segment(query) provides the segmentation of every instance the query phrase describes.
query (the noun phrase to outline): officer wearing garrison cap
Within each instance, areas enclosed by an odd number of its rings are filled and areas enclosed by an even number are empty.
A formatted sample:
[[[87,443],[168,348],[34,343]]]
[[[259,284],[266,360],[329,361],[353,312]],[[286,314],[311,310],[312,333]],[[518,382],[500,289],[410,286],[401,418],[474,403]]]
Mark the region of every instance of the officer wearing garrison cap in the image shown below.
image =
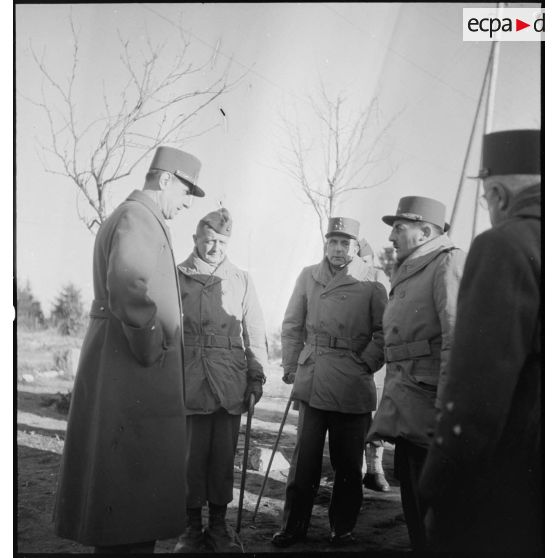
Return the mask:
[[[216,552],[229,552],[240,551],[231,528],[225,522],[227,507],[233,498],[234,460],[242,413],[247,410],[250,396],[253,392],[256,402],[262,397],[262,385],[265,380],[264,369],[267,363],[267,348],[264,321],[254,286],[248,273],[238,268],[227,259],[226,253],[232,230],[232,220],[228,211],[222,208],[207,215],[198,223],[195,235],[193,252],[178,267],[180,287],[184,316],[184,367],[186,383],[186,504],[185,508],[186,526],[174,551],[178,553],[202,552],[207,549]],[[202,508],[208,505],[208,524],[204,530],[202,522]]]
[[[287,483],[281,530],[273,536],[272,543],[278,547],[288,547],[304,539],[310,522],[316,485],[319,481],[326,432],[329,437],[330,457],[335,476],[329,511],[331,532],[330,541],[333,545],[347,545],[354,542],[352,534],[362,502],[362,463],[366,430],[370,420],[370,413],[376,407],[376,389],[372,375],[383,365],[382,316],[387,298],[385,288],[373,279],[372,270],[357,256],[359,223],[353,219],[337,217],[329,220],[326,237],[325,256],[321,263],[304,268],[298,278],[286,310],[282,327],[282,363],[285,383],[294,383],[293,397],[299,401],[304,417],[299,423],[299,431]]]
[[[184,207],[189,207],[193,196],[203,196],[204,192],[196,185],[201,164],[197,158],[177,149],[161,146],[156,151],[142,190],[135,190],[114,211],[101,226],[96,237],[93,256],[93,285],[95,298],[92,304],[89,325],[83,344],[74,386],[56,497],[54,517],[56,534],[95,548],[96,553],[153,552],[156,540],[178,536],[182,530],[185,504],[185,388],[183,371],[182,326],[178,281],[169,232],[164,220],[171,219]]]
[[[383,318],[385,342],[386,373],[382,397],[368,436],[369,443],[378,438],[395,443],[394,472],[400,482],[402,505],[413,550],[423,550],[426,543],[424,525],[425,510],[418,493],[418,479],[434,429],[437,401],[443,392],[448,361],[452,345],[458,288],[466,254],[456,248],[445,233],[449,228],[445,221],[445,206],[437,200],[416,196],[401,198],[395,215],[384,216],[382,220],[393,228],[389,237],[396,251],[396,263],[391,276],[391,286],[388,303]]]
[[[543,554],[542,398],[543,384],[541,357],[541,167],[540,130],[511,130],[485,134],[482,150],[483,201],[488,205],[492,228],[475,237],[469,252],[459,293],[454,343],[448,369],[447,385],[441,401],[441,414],[421,478],[421,491],[431,507],[427,519],[430,544],[433,550],[473,553],[498,552],[503,556],[518,553]]]

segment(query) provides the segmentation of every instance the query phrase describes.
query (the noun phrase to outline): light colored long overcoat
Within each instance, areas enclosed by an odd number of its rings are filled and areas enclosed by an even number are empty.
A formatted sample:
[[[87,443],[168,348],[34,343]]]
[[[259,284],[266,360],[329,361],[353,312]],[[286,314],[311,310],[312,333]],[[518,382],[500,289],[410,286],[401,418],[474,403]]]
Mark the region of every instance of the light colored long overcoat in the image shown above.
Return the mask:
[[[442,235],[422,245],[394,269],[388,303],[383,318],[387,363],[383,394],[371,428],[370,434],[392,441],[399,436],[422,447],[429,447],[435,423],[435,404],[443,389],[448,360],[452,344],[455,320],[458,288],[463,271],[465,253],[455,247],[446,235]],[[406,358],[390,362],[390,352],[400,349],[412,351]]]
[[[184,526],[185,501],[184,448],[185,430],[180,305],[177,276],[169,233],[160,210],[144,192],[134,191],[108,218],[97,233],[93,258],[94,296],[88,329],[84,341],[73,391],[55,506],[55,531],[59,536],[75,540],[85,545],[113,545],[169,538],[180,534]]]
[[[282,327],[282,363],[285,373],[296,372],[294,387],[294,398],[303,401],[318,409],[348,413],[367,413],[376,408],[376,390],[373,375],[383,364],[383,345],[382,318],[387,298],[385,288],[373,279],[373,271],[357,256],[343,269],[333,276],[326,258],[320,263],[303,269],[297,281],[286,311]],[[326,338],[330,340],[331,347],[323,345]],[[316,335],[321,341],[316,344]]]
[[[184,364],[186,387],[186,411],[187,415],[211,413],[222,407],[232,414],[241,414],[245,409],[244,396],[248,380],[266,381],[264,371],[267,364],[267,345],[264,321],[253,283],[248,273],[236,267],[226,257],[215,270],[193,253],[178,266],[184,318]]]

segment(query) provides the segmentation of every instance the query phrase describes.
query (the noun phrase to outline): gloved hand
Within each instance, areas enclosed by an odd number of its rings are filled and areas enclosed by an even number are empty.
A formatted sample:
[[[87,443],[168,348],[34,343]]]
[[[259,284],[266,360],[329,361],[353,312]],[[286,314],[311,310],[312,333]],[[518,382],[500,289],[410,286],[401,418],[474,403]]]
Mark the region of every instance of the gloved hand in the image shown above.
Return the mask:
[[[295,380],[296,372],[292,372],[288,373],[285,373],[282,378],[282,381],[287,384],[293,384]]]
[[[256,405],[261,398],[263,393],[262,382],[258,380],[249,380],[244,396],[244,401],[247,406],[249,403],[250,396],[253,392],[255,399],[255,403]]]

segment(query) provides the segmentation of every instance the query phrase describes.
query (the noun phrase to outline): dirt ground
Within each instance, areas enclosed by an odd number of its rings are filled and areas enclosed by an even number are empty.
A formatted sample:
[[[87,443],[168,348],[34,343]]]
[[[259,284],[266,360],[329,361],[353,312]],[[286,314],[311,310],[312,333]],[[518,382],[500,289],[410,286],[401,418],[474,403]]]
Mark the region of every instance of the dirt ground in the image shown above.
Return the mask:
[[[54,402],[57,393],[67,393],[73,384],[70,380],[37,377],[33,382],[18,383],[17,443],[18,447],[17,503],[17,551],[22,554],[33,553],[88,553],[93,549],[56,537],[53,532],[52,511],[57,475],[64,439],[66,416],[58,411]],[[279,529],[284,497],[287,469],[274,470],[268,481],[257,515],[254,520],[254,509],[263,479],[263,472],[250,470],[247,475],[240,537],[244,552],[257,554],[274,552],[305,553],[340,552],[328,544],[329,525],[327,511],[332,485],[332,475],[326,443],[320,491],[316,496],[312,519],[307,541],[283,550],[277,549],[270,544],[271,535]],[[403,521],[398,483],[393,477],[393,447],[387,446],[384,455],[384,465],[386,476],[392,487],[389,493],[379,493],[364,489],[364,499],[358,523],[354,533],[358,544],[342,550],[348,552],[404,552],[410,550],[406,527]],[[251,447],[272,448],[287,400],[289,386],[281,385],[277,375],[266,384],[266,394],[256,409],[252,426]],[[281,438],[279,463],[282,457],[290,462],[296,436],[297,412],[291,411]],[[241,430],[236,459],[234,500],[229,507],[227,518],[232,526],[236,525],[244,437],[244,425]],[[172,552],[176,539],[157,541],[156,553]]]

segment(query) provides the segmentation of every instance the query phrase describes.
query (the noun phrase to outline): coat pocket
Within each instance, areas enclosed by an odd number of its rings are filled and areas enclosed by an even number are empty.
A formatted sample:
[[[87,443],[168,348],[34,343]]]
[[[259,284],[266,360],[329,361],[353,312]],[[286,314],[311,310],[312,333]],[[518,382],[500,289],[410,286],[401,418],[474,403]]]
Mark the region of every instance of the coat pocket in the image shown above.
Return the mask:
[[[440,359],[422,359],[416,361],[413,363],[411,375],[413,380],[421,386],[432,391],[436,391],[439,381]]]
[[[299,355],[297,362],[298,365],[305,365],[315,361],[313,356],[314,350],[311,345],[305,345]]]

